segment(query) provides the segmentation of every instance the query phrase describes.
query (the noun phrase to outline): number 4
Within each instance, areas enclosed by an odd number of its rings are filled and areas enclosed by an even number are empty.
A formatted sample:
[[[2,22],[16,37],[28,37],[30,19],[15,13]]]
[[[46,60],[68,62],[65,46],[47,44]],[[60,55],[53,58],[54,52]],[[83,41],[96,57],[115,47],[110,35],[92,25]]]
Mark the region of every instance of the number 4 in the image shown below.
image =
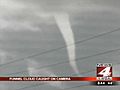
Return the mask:
[[[112,67],[106,67],[106,68],[102,70],[102,71],[97,74],[102,75],[104,76],[102,77],[109,76],[111,75],[110,68]]]

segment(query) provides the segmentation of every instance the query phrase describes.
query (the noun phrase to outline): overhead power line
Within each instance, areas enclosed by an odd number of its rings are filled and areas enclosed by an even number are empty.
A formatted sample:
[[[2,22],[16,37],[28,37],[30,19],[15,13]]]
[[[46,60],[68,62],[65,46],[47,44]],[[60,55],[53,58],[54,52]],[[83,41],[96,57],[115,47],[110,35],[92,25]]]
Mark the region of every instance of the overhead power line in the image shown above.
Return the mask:
[[[66,45],[61,47],[56,48],[42,52],[36,53],[25,57],[16,59],[6,63],[2,64],[0,64],[0,67],[11,64],[16,62],[20,62],[25,60],[26,59],[31,58],[35,58],[33,57],[39,56],[50,53],[60,50],[64,48],[69,47],[75,44],[78,44],[86,42],[90,40],[104,36],[117,31],[120,31],[120,28],[119,28],[106,32],[101,33],[90,37],[89,38],[78,41],[76,41],[76,42],[71,44],[67,46]]]
[[[120,48],[116,49],[114,49],[105,51],[100,53],[95,54],[83,57],[77,58],[76,61],[83,61],[84,59],[84,62],[86,58],[86,61],[89,57],[90,58],[102,55],[114,52],[120,51]],[[45,68],[52,67],[59,65],[66,64],[64,63],[69,63],[69,61],[65,60],[67,61],[64,61],[52,64],[46,65],[41,67],[37,67],[34,69],[38,70],[36,69],[41,69]],[[26,72],[28,72],[28,70],[25,70],[17,72],[6,74],[7,75],[14,75],[22,73],[23,74]]]

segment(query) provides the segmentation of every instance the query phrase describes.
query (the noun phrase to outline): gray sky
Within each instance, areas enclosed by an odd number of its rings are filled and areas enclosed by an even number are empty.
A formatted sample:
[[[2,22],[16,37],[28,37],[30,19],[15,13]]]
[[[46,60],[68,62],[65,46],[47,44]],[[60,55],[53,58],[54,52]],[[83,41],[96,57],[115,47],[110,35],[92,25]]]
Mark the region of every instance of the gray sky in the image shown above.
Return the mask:
[[[66,45],[65,40],[60,30],[58,23],[56,22],[55,15],[68,15],[69,19],[70,26],[73,32],[75,42],[86,39],[99,34],[103,33],[108,32],[115,29],[120,28],[120,0],[0,0],[0,63],[2,64],[37,53],[43,52],[52,49],[60,47]],[[120,76],[120,72],[118,70],[120,66],[115,64],[120,62],[119,57],[119,51],[91,57],[81,60],[81,56],[82,57],[90,56],[96,54],[115,49],[120,48],[120,31],[116,31],[94,39],[89,40],[79,44],[76,44],[75,47],[76,58],[80,58],[77,62],[77,66],[79,70],[81,76],[95,76],[95,71],[92,70],[95,69],[96,63],[102,62],[103,63],[113,63],[114,67],[114,76]],[[35,70],[37,66],[41,67],[47,65],[60,62],[69,60],[69,56],[66,48],[57,51],[32,58],[30,58],[17,62],[1,66],[0,67],[1,72],[0,76],[28,76],[30,75],[29,71],[29,67]],[[74,70],[70,64],[66,63],[67,64],[57,65],[57,66],[40,69],[35,72],[31,72],[35,75],[44,76],[67,76],[75,74]],[[32,89],[38,90],[42,89],[43,90],[59,90],[71,87],[88,84],[84,83],[75,82],[71,83],[63,82],[55,83],[41,86],[33,88],[24,89],[27,90],[34,90]],[[19,84],[7,82],[0,82],[0,87],[3,90],[15,90],[24,87],[36,84],[37,82],[32,83],[30,82],[25,83],[20,81]],[[72,88],[72,90],[79,90],[83,89],[88,90],[88,89],[95,90],[97,89],[102,90],[103,88],[94,87],[88,86],[90,87],[84,87]],[[105,88],[106,89],[114,90],[113,89],[119,90],[120,88],[116,86],[117,87]],[[19,72],[26,70],[26,73],[12,74],[11,73]],[[67,22],[64,19],[63,23]],[[88,73],[87,71],[93,71]],[[8,86],[5,87],[6,83]]]

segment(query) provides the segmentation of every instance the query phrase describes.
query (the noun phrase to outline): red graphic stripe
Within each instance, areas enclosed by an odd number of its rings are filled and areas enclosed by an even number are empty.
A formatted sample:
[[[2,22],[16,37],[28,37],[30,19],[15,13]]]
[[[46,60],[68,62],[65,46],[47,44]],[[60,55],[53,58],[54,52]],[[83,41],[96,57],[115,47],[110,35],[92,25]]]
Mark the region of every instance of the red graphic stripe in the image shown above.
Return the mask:
[[[0,81],[98,81],[96,77],[0,77]],[[112,81],[120,81],[120,77],[112,77]]]
[[[113,77],[112,80],[115,81],[120,81],[120,77]]]
[[[96,77],[0,77],[0,81],[96,81]]]

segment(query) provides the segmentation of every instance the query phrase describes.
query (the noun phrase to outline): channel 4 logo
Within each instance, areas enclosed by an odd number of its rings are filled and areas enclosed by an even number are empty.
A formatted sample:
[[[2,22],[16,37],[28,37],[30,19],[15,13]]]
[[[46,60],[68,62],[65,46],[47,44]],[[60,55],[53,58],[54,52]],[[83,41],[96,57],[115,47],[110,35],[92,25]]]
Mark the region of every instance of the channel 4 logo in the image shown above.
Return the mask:
[[[113,84],[112,79],[112,73],[113,75],[112,68],[112,64],[110,63],[98,63],[96,66],[96,74],[97,80],[96,84],[99,85],[112,85]]]

